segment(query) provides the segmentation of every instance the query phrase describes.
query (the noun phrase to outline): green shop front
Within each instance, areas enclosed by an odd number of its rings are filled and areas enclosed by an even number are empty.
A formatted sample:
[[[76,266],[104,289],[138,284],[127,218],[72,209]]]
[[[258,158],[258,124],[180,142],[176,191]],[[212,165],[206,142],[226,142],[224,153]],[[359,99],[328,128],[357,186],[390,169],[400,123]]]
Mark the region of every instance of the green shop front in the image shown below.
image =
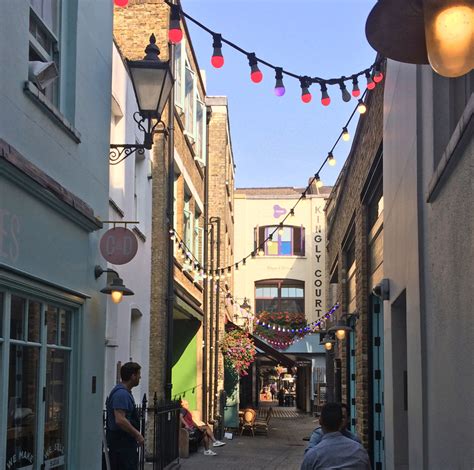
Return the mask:
[[[99,264],[97,242],[101,225],[91,208],[0,140],[0,190],[0,469],[66,469],[99,468],[101,459],[102,419],[102,392],[105,316],[105,300],[99,291],[102,286],[94,279],[94,265]],[[104,197],[104,212],[108,209]]]

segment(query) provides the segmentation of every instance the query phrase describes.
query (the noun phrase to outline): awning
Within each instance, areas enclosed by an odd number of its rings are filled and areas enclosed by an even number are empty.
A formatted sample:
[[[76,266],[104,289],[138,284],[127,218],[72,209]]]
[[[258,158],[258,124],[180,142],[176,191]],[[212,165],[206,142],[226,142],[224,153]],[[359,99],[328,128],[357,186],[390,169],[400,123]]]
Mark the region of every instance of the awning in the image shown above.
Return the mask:
[[[262,340],[258,337],[248,333],[254,342],[255,346],[259,349],[264,352],[264,354],[274,360],[278,363],[290,368],[297,366],[296,362],[291,359]],[[241,330],[243,329],[236,325],[232,322],[228,322],[227,325],[231,326],[232,328]]]

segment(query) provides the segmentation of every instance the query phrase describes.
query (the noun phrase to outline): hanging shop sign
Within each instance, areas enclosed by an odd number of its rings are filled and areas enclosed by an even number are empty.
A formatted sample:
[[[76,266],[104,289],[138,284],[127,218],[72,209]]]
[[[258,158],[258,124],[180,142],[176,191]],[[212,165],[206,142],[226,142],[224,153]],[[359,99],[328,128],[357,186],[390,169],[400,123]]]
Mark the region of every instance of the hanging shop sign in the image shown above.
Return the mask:
[[[133,232],[125,227],[114,227],[106,232],[102,237],[100,241],[100,250],[103,257],[109,262],[116,265],[122,265],[131,261],[135,256],[138,250],[138,242]]]

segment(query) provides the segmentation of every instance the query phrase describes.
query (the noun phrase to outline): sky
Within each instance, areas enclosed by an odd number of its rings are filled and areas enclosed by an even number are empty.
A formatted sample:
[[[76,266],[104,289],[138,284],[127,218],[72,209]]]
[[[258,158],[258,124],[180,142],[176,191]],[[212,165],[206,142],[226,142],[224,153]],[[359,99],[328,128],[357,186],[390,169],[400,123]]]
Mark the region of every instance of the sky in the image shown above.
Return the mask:
[[[212,52],[212,36],[187,20],[188,26],[200,69],[206,72],[207,95],[228,97],[232,144],[236,170],[236,187],[288,186],[305,187],[328,153],[356,104],[355,100],[343,103],[338,85],[328,87],[332,103],[327,107],[321,106],[319,85],[310,87],[313,95],[312,103],[302,104],[300,82],[287,76],[284,80],[286,91],[284,97],[275,97],[273,90],[275,82],[274,71],[264,66],[259,66],[265,78],[258,84],[251,83],[247,58],[224,44],[222,50],[225,60],[224,68],[216,69],[209,63]],[[373,63],[376,54],[365,39],[365,21],[376,0],[182,0],[183,10],[208,27],[248,51],[254,51],[258,57],[297,74],[327,78],[347,76],[364,69]],[[325,166],[320,175],[325,185],[334,184],[350,149],[350,142],[340,142],[334,152],[337,163],[335,167]],[[357,120],[354,119],[349,130],[352,138]]]

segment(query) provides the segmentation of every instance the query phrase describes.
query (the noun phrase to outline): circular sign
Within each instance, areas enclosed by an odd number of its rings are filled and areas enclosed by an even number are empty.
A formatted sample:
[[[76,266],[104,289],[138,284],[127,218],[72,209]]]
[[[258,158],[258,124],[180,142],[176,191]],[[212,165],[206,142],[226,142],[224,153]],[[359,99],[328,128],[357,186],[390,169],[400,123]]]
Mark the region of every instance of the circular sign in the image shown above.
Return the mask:
[[[117,228],[113,228],[107,231],[102,237],[100,241],[100,250],[103,257],[109,262],[113,264],[120,265],[130,262],[136,255],[138,248],[138,242],[133,232],[126,228],[121,227]]]

